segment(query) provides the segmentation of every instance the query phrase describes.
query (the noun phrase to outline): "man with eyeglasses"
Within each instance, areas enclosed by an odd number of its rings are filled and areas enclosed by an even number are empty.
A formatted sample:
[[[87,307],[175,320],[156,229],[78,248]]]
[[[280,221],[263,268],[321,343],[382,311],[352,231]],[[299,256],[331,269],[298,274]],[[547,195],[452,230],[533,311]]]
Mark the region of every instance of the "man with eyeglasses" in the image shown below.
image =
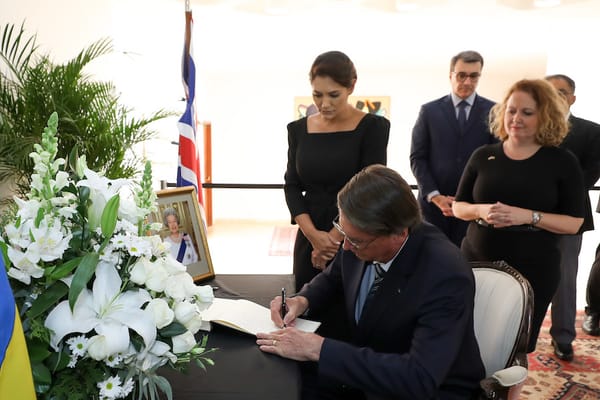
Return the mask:
[[[496,142],[488,127],[488,114],[495,102],[478,95],[476,91],[484,62],[482,57],[477,51],[463,51],[451,58],[449,77],[452,89],[450,94],[423,105],[413,129],[410,156],[411,169],[417,181],[419,192],[418,198],[425,220],[437,226],[459,247],[469,223],[453,217],[452,204],[457,187],[464,168],[473,151],[480,146]]]
[[[286,299],[287,314],[281,318],[281,297],[276,297],[271,303],[271,316],[275,324],[284,328],[274,332],[257,334],[257,343],[262,351],[301,361],[303,376],[303,399],[339,399],[347,400],[373,398],[431,399],[472,399],[479,390],[479,382],[485,375],[473,329],[473,315],[475,284],[472,270],[457,248],[435,226],[422,221],[418,203],[409,185],[395,170],[377,164],[367,167],[353,177],[337,195],[339,218],[333,224],[343,237],[343,245],[330,265],[303,287],[297,295]],[[293,327],[295,317],[322,309],[340,295],[344,298],[346,314],[350,321],[350,341],[346,342],[300,331]]]
[[[561,253],[561,277],[558,288],[552,300],[551,314],[552,324],[550,330],[554,352],[558,358],[570,362],[574,357],[572,343],[576,336],[575,322],[577,305],[576,298],[578,259],[581,248],[583,232],[594,230],[592,210],[588,192],[600,177],[600,125],[593,122],[577,117],[569,113],[570,130],[560,146],[569,150],[575,155],[579,162],[583,173],[586,192],[585,199],[585,215],[584,222],[576,235],[561,235],[558,242]],[[599,323],[600,309],[600,287],[594,287],[594,268],[599,269],[596,274],[600,273],[600,267],[594,267],[600,260],[597,253],[597,261],[592,268],[588,285],[588,302],[587,313],[582,327],[585,333],[599,335],[600,331]],[[556,74],[545,77],[564,98],[570,107],[575,103],[575,81],[565,74]]]

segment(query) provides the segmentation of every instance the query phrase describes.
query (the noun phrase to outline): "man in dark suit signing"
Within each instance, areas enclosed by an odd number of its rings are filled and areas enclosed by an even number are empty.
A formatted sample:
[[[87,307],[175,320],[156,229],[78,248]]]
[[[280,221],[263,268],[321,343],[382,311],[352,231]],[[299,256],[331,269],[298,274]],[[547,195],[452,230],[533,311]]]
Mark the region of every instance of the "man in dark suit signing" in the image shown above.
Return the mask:
[[[475,286],[472,270],[459,251],[436,227],[422,221],[417,201],[408,184],[393,170],[380,165],[372,165],[357,173],[338,194],[339,219],[334,225],[344,237],[343,245],[331,264],[310,282],[295,296],[287,300],[287,313],[281,318],[281,297],[276,297],[271,303],[271,316],[277,326],[288,326],[272,333],[259,333],[257,341],[263,351],[302,361],[304,367],[314,365],[314,375],[305,374],[303,378],[303,399],[471,399],[478,390],[479,382],[485,374],[473,328],[473,313]],[[344,342],[297,330],[293,326],[295,317],[324,308],[339,296],[344,297],[347,316],[351,322],[351,342]]]
[[[558,288],[552,300],[551,314],[552,324],[550,331],[554,351],[558,358],[570,362],[574,356],[572,343],[576,336],[575,322],[577,305],[576,299],[578,259],[582,244],[582,236],[584,231],[590,231],[594,229],[593,216],[588,192],[600,177],[600,125],[584,119],[576,117],[570,113],[569,118],[570,130],[560,146],[571,151],[577,158],[584,176],[585,194],[585,216],[584,221],[578,233],[573,235],[561,235],[559,239],[559,246],[561,253],[561,276]],[[565,99],[570,108],[575,102],[575,82],[569,77],[562,74],[557,74],[545,77],[558,91]]]
[[[497,141],[488,130],[488,113],[495,103],[475,93],[484,63],[481,55],[475,51],[464,51],[451,58],[449,78],[453,91],[448,95],[423,105],[413,129],[410,156],[411,169],[417,181],[419,192],[418,198],[425,220],[437,226],[459,247],[467,229],[468,223],[454,217],[452,211],[452,202],[463,170],[473,151],[478,147]]]

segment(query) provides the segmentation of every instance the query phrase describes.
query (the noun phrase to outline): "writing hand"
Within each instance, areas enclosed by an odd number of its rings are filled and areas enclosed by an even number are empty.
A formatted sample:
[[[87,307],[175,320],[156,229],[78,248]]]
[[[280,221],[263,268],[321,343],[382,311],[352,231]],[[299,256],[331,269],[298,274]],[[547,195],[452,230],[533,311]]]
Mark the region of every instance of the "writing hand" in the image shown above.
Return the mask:
[[[279,327],[288,326],[294,326],[295,322],[296,316],[300,315],[305,312],[308,307],[308,301],[304,296],[286,297],[286,304],[287,312],[282,319],[281,314],[282,296],[276,296],[270,303],[271,319],[275,325]]]

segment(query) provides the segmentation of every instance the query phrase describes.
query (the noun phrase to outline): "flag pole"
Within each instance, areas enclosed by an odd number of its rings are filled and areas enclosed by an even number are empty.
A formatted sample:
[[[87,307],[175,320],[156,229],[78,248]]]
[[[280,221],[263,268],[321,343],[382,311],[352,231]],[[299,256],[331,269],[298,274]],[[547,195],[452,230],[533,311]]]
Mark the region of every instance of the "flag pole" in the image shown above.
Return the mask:
[[[177,178],[177,187],[188,186],[195,186],[199,205],[203,204],[203,196],[200,171],[200,164],[197,142],[197,132],[198,124],[195,106],[195,93],[196,69],[193,57],[192,45],[193,39],[192,31],[193,27],[192,11],[190,10],[189,0],[186,0],[184,47],[182,61],[182,77],[184,89],[186,97],[186,107],[184,112],[177,124],[179,132],[179,144]]]

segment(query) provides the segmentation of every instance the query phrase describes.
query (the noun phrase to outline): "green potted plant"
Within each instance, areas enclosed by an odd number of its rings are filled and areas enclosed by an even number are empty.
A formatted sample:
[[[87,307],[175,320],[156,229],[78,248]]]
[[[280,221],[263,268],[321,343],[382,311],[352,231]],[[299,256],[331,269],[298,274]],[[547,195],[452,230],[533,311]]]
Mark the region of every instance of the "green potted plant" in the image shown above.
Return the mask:
[[[101,39],[84,49],[74,58],[63,64],[55,64],[48,54],[41,54],[36,42],[36,35],[27,35],[23,24],[19,27],[7,23],[1,30],[0,55],[0,183],[12,182],[14,194],[21,196],[29,190],[33,164],[29,155],[40,140],[39,132],[43,131],[49,115],[56,111],[60,117],[58,122],[59,140],[58,157],[67,157],[73,148],[86,155],[89,167],[112,179],[121,178],[130,178],[142,170],[142,159],[131,151],[132,147],[153,137],[155,132],[150,129],[150,124],[173,114],[162,109],[146,117],[138,118],[131,117],[131,110],[121,104],[113,83],[97,81],[83,71],[90,62],[113,51],[110,39]]]

